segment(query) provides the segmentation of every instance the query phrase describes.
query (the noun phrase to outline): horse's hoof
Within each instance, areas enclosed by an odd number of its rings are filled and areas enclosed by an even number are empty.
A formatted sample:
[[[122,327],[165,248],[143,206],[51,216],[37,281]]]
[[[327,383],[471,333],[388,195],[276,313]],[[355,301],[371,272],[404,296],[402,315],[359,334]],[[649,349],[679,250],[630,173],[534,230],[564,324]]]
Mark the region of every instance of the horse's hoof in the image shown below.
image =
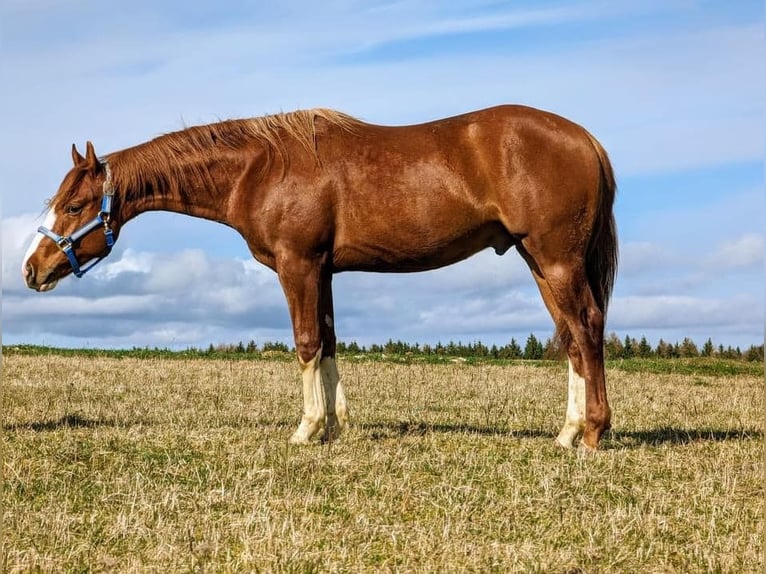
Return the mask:
[[[573,444],[571,443],[568,444],[562,441],[558,438],[557,437],[554,441],[554,446],[560,449],[565,450],[569,450],[573,449]]]
[[[289,444],[296,445],[308,445],[309,441],[305,436],[300,435],[296,432],[291,436],[289,440],[288,439]]]
[[[335,427],[335,428],[326,429],[320,438],[320,443],[325,444],[335,442],[340,438],[341,433],[339,428]]]
[[[581,441],[579,445],[577,450],[578,456],[583,457],[590,457],[595,456],[599,452],[597,447],[593,447],[588,445]]]

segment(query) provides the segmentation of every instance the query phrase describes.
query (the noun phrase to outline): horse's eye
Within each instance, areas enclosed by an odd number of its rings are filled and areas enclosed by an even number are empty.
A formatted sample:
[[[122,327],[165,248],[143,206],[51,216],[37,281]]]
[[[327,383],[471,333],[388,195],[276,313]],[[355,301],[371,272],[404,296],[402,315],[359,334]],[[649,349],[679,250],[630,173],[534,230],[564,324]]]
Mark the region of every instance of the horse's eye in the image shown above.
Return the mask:
[[[65,207],[65,213],[68,215],[75,215],[79,214],[82,210],[82,206],[74,204],[70,204]]]

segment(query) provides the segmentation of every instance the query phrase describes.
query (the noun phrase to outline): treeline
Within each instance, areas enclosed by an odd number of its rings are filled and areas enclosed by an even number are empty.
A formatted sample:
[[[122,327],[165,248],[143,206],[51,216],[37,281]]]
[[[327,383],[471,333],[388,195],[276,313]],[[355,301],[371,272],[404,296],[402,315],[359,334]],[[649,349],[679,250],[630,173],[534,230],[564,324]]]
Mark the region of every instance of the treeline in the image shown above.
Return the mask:
[[[337,353],[343,355],[363,355],[368,354],[428,356],[466,358],[476,357],[499,359],[550,360],[564,359],[565,355],[555,339],[549,338],[543,341],[531,333],[523,346],[513,337],[507,345],[500,346],[496,345],[488,346],[479,341],[467,344],[460,342],[439,343],[432,345],[389,340],[383,344],[373,344],[368,347],[352,342],[337,341]],[[710,337],[700,348],[691,338],[685,338],[680,342],[669,343],[661,339],[654,348],[644,336],[639,340],[626,335],[623,340],[611,332],[605,339],[605,355],[607,359],[655,358],[672,359],[679,358],[714,357],[755,362],[764,360],[764,345],[752,345],[744,350],[738,347],[715,345]],[[190,350],[210,354],[253,353],[294,353],[294,348],[280,342],[266,342],[260,347],[252,340],[246,344],[242,342],[226,345],[210,345],[206,351]]]
[[[691,339],[687,337],[680,342],[670,343],[660,339],[655,347],[651,346],[644,336],[638,341],[634,338],[627,336],[621,340],[616,334],[612,333],[607,336],[605,343],[605,350],[607,358],[611,359],[648,358],[677,358],[716,357],[730,359],[752,361],[764,361],[764,345],[752,345],[743,351],[739,346],[733,347],[714,344],[711,338],[707,339],[704,344],[700,347]]]

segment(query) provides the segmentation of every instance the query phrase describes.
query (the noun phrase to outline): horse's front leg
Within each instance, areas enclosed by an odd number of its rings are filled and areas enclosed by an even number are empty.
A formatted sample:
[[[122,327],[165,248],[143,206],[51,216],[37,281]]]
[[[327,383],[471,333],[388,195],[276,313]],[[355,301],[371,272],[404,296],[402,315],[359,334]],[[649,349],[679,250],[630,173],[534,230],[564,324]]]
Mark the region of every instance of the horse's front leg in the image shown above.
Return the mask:
[[[323,357],[323,335],[320,323],[322,263],[320,259],[300,257],[289,253],[280,258],[278,265],[278,275],[288,303],[293,327],[295,344],[302,376],[303,398],[303,414],[300,424],[289,440],[294,444],[306,444],[324,429],[328,418],[333,427],[337,426],[335,414],[335,395],[337,384],[337,370],[329,369]],[[328,385],[326,379],[334,376],[334,384]]]
[[[294,444],[306,444],[323,429],[322,442],[329,442],[336,440],[348,425],[348,414],[344,389],[340,381],[338,372],[334,357],[324,355],[324,345],[310,363],[305,363],[299,354],[299,361],[302,371],[304,402],[304,413],[299,427],[291,437],[290,442]]]
[[[321,347],[314,357],[308,361],[304,361],[304,357],[299,350],[299,359],[302,375],[304,403],[302,419],[297,429],[290,438],[291,444],[306,444],[324,428],[326,415],[326,402],[324,386],[321,379],[321,372],[319,359],[321,352]]]

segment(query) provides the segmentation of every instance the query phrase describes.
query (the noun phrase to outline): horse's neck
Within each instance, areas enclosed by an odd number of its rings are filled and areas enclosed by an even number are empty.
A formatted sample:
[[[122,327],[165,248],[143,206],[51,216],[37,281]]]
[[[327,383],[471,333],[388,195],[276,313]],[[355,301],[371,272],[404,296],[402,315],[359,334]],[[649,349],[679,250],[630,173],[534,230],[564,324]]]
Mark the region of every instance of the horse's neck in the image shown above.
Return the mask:
[[[174,184],[161,191],[153,188],[152,179],[147,177],[142,189],[136,189],[126,195],[133,197],[125,204],[124,221],[129,220],[145,212],[152,211],[168,211],[225,223],[228,219],[227,206],[239,173],[244,167],[244,163],[231,156],[224,156],[219,158],[203,158],[190,157],[180,158],[174,169]]]

